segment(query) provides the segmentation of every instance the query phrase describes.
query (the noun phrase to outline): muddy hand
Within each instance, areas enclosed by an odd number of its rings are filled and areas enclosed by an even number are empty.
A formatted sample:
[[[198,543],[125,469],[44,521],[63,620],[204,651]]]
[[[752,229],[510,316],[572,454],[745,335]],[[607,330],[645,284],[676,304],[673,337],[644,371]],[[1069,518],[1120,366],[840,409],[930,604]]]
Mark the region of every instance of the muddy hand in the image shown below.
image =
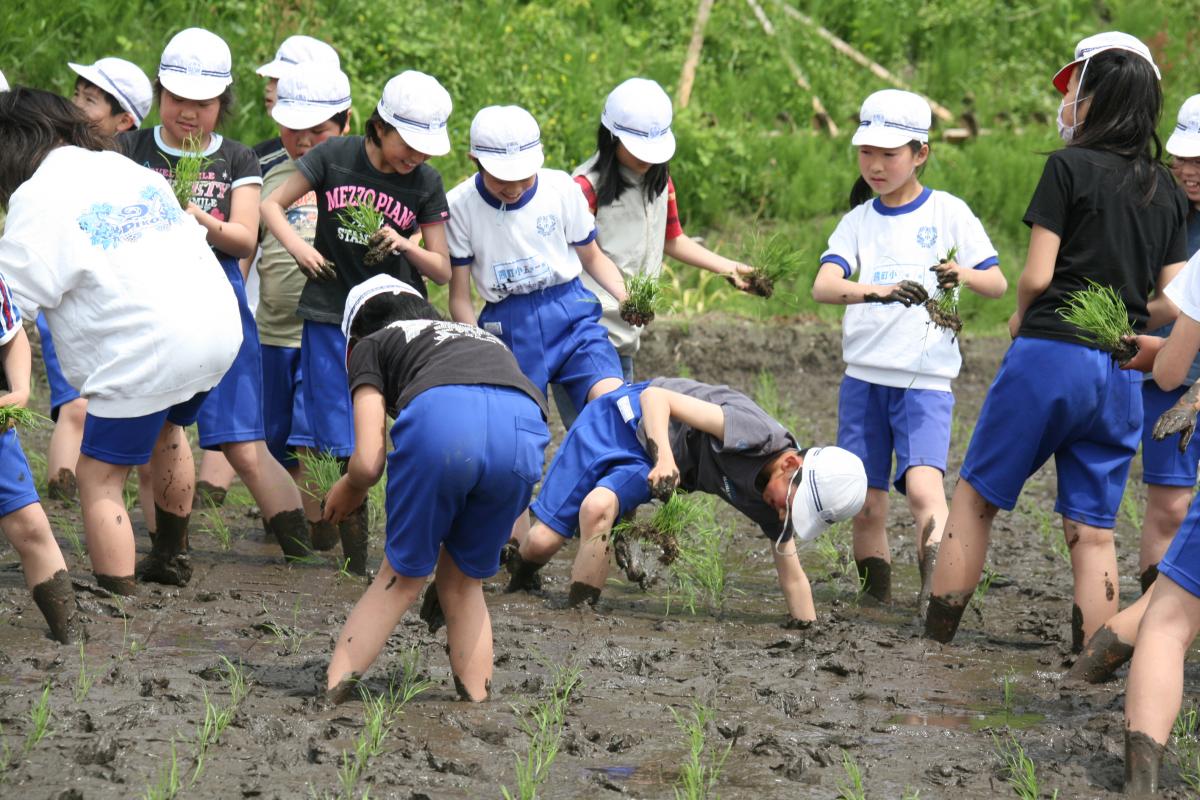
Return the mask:
[[[930,267],[930,271],[936,273],[938,288],[944,290],[952,289],[959,285],[960,281],[957,271],[957,265],[953,262],[944,262]]]
[[[921,284],[911,280],[905,280],[897,284],[887,295],[867,294],[864,299],[868,302],[876,302],[885,304],[892,303],[899,303],[907,307],[923,303],[929,298],[928,293]]]
[[[648,482],[651,496],[663,502],[667,502],[671,497],[679,484],[680,476],[677,468],[673,467],[669,471],[661,472],[656,468],[648,475]]]
[[[1162,414],[1155,424],[1152,433],[1154,440],[1162,440],[1176,433],[1180,434],[1179,450],[1185,452],[1194,432],[1197,413],[1195,408],[1178,404]]]
[[[752,292],[752,288],[748,278],[754,271],[753,267],[741,263],[737,264],[732,272],[725,274],[726,279],[730,285],[739,290],[745,292]]]

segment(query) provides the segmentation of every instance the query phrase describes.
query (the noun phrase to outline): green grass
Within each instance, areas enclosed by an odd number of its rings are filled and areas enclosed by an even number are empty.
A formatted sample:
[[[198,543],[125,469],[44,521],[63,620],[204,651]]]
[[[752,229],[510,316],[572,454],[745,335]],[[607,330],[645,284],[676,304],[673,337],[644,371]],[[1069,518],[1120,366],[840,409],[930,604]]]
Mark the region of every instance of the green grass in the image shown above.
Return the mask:
[[[538,796],[538,789],[546,780],[559,751],[566,714],[572,693],[581,686],[581,669],[574,665],[551,665],[552,680],[546,697],[522,708],[512,706],[518,717],[518,725],[527,738],[527,746],[524,756],[515,755],[516,791],[511,790],[506,786],[501,787],[502,796],[507,800],[535,800]]]
[[[840,782],[838,787],[839,791],[838,800],[866,800],[862,770],[850,753],[842,749],[842,763],[844,775],[844,780]]]
[[[1194,793],[1200,794],[1200,710],[1193,706],[1181,710],[1173,726],[1171,742],[1179,772],[1180,780]]]
[[[50,419],[25,406],[9,405],[2,405],[0,409],[0,431],[6,430],[10,427],[14,427],[24,431],[31,431],[41,427],[45,424],[52,424]]]
[[[45,738],[50,735],[49,721],[51,717],[50,700],[51,686],[48,681],[44,686],[41,693],[32,706],[29,713],[30,728],[26,736],[24,744],[24,752],[27,753],[31,750]]]
[[[94,676],[88,671],[87,666],[84,645],[81,641],[78,646],[79,652],[79,670],[77,674],[73,691],[73,696],[76,704],[81,704],[87,697],[94,682]]]
[[[343,461],[329,452],[321,452],[305,449],[296,450],[297,457],[311,487],[303,490],[318,500],[323,500],[333,485],[343,475]]]
[[[1036,772],[1036,765],[1011,733],[1002,739],[993,734],[994,751],[1001,762],[1004,778],[1015,794],[1022,800],[1041,800],[1041,789]],[[1056,800],[1059,791],[1055,790],[1051,796],[1051,800]]]
[[[206,498],[206,508],[204,514],[204,522],[201,526],[202,531],[212,536],[218,544],[221,550],[229,550],[232,545],[232,532],[227,522],[221,512],[221,508],[210,498]]]
[[[708,741],[708,727],[714,716],[714,710],[693,699],[690,715],[685,716],[673,708],[669,708],[677,725],[684,734],[688,747],[688,754],[680,769],[680,775],[674,787],[675,800],[708,800],[717,798],[716,787],[725,763],[732,748],[732,742],[723,748],[713,747]]]
[[[1077,328],[1084,337],[1101,349],[1114,353],[1120,348],[1123,338],[1134,335],[1127,309],[1119,293],[1113,288],[1089,280],[1087,288],[1074,291],[1068,295],[1063,306],[1058,309],[1058,314],[1063,320]]]
[[[182,153],[177,159],[172,169],[170,182],[172,191],[181,208],[186,209],[194,193],[196,183],[199,179],[205,167],[212,160],[203,154],[201,147],[201,139],[194,137],[189,137],[183,141],[181,149]]]
[[[639,272],[633,275],[625,277],[625,286],[627,298],[621,305],[622,314],[630,313],[639,316],[648,322],[667,305],[667,299],[663,281],[661,277],[656,275],[650,275],[644,272]]]

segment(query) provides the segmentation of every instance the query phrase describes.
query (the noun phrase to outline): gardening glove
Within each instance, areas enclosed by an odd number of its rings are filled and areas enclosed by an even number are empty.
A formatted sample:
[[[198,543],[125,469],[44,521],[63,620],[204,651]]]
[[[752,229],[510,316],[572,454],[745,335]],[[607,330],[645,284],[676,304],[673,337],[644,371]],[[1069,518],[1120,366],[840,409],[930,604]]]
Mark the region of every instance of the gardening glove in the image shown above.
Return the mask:
[[[950,290],[961,284],[959,276],[959,266],[956,262],[950,261],[946,261],[930,267],[930,271],[936,274],[938,288],[944,290]]]
[[[926,290],[920,283],[910,280],[904,280],[894,286],[891,291],[884,295],[868,294],[865,299],[869,302],[888,303],[899,303],[907,307],[923,303],[927,300],[929,296]]]
[[[1153,429],[1152,433],[1154,440],[1161,440],[1176,433],[1180,434],[1179,450],[1185,453],[1194,432],[1197,414],[1197,410],[1191,402],[1186,403],[1182,401],[1169,409],[1160,416]]]

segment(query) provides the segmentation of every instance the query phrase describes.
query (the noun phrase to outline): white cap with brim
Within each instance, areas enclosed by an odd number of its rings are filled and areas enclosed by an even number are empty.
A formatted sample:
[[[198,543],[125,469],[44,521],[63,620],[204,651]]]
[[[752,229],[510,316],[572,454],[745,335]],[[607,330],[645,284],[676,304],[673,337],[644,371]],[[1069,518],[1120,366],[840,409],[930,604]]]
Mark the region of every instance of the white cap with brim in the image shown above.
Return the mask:
[[[1189,97],[1181,106],[1174,131],[1167,140],[1165,148],[1170,155],[1180,158],[1191,158],[1200,157],[1200,94]]]
[[[923,97],[911,92],[892,89],[886,89],[871,94],[863,103],[860,110],[860,124],[852,139],[852,146],[872,146],[887,149],[902,147],[912,141],[928,142],[932,116],[930,105]]]
[[[365,303],[377,295],[388,293],[393,294],[409,293],[421,299],[420,293],[413,287],[389,275],[379,274],[353,287],[348,294],[345,306],[341,329],[347,344],[346,355],[348,359],[349,349],[350,332],[355,318]]]
[[[408,145],[419,152],[429,156],[443,156],[451,150],[447,129],[447,121],[453,109],[450,95],[433,76],[410,69],[390,79],[377,106],[377,110],[382,119],[394,128]]]
[[[10,87],[9,84],[2,71],[0,71],[0,92],[9,91]]]
[[[179,97],[192,100],[206,100],[219,97],[232,82],[231,55],[228,45],[216,34],[201,28],[188,28],[176,34],[168,43],[161,57],[158,73],[159,82],[166,90]]]
[[[619,140],[634,157],[646,163],[655,164],[665,163],[673,157],[677,144],[672,131],[673,113],[670,98],[657,82],[643,78],[631,78],[616,87],[608,96],[601,117],[601,124]]]
[[[325,65],[310,63],[297,66],[279,81],[276,100],[271,112],[272,118],[281,126],[294,130],[303,130],[315,127],[351,107],[351,91],[348,77],[339,69],[331,69]]]
[[[1150,63],[1157,78],[1161,81],[1161,74],[1148,47],[1136,37],[1126,33],[1111,30],[1087,37],[1080,41],[1075,49],[1074,60],[1062,67],[1053,78],[1053,83],[1060,93],[1065,94],[1074,68],[1099,53],[1110,50],[1123,50],[1137,54]]]
[[[801,542],[811,541],[832,524],[852,517],[861,510],[867,495],[867,480],[863,464],[859,457],[839,447],[813,447],[803,455],[802,476],[791,503],[790,516],[794,537]]]
[[[520,181],[533,177],[544,163],[544,153],[540,137],[540,129],[534,117],[522,107],[514,106],[491,106],[481,109],[473,119],[470,132],[470,154],[478,160],[485,171],[501,181]]]
[[[334,70],[340,70],[340,58],[332,46],[318,39],[304,35],[292,35],[282,42],[273,60],[255,70],[258,75],[268,78],[281,79],[294,67],[301,64],[315,63]]]
[[[69,62],[68,66],[81,77],[93,84],[116,99],[119,105],[134,118],[135,126],[140,126],[150,111],[153,99],[153,89],[150,81],[138,66],[124,59],[110,57],[99,60],[90,66]]]

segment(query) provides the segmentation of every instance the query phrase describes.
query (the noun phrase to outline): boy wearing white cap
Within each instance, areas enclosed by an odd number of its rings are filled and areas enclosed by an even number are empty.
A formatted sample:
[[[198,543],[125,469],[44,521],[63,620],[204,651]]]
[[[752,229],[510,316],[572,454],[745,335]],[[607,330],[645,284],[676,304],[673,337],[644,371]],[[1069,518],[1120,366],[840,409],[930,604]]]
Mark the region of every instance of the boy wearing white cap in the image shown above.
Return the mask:
[[[110,57],[102,58],[90,66],[70,62],[68,66],[78,75],[74,88],[73,103],[80,108],[99,131],[110,137],[124,131],[139,128],[150,110],[153,98],[152,84],[139,67],[123,59]]]
[[[595,603],[604,585],[609,565],[609,536],[614,522],[654,497],[666,501],[676,488],[718,495],[760,527],[772,541],[776,567],[791,619],[798,625],[816,620],[811,590],[791,540],[809,541],[831,523],[851,517],[863,506],[867,479],[859,458],[835,446],[800,450],[791,434],[746,396],[728,387],[679,378],[657,378],[649,382],[622,386],[586,405],[555,454],[531,509],[538,520],[507,565],[512,573],[508,591],[538,587],[537,571],[577,532],[582,536],[572,572],[569,604]]]
[[[313,64],[330,74],[340,72],[340,58],[332,46],[322,41],[306,35],[291,35],[282,42],[273,59],[257,69],[255,73],[267,79],[264,86],[264,107],[269,114],[277,100],[279,81],[292,69],[303,64]],[[256,144],[253,149],[259,160],[261,170],[264,177],[277,165],[287,160],[288,156],[280,137],[275,137]]]
[[[477,323],[507,343],[528,378],[545,393],[550,381],[564,386],[575,408],[623,384],[623,374],[617,354],[598,322],[602,310],[595,296],[578,279],[584,269],[619,303],[627,297],[619,270],[595,242],[595,222],[580,191],[565,171],[542,169],[544,158],[538,125],[528,112],[517,106],[490,106],[479,111],[471,125],[471,156],[480,169],[448,194],[451,216],[448,234],[453,271],[449,301],[452,318],[463,323],[476,322],[470,287],[472,283],[486,302]]]
[[[996,252],[978,219],[960,198],[921,186],[919,172],[929,156],[930,105],[917,94],[885,89],[869,96],[861,106],[859,127],[851,143],[858,149],[859,175],[852,193],[852,207],[832,234],[812,290],[816,301],[847,306],[843,326],[843,357],[847,366],[839,393],[838,444],[864,459],[870,486],[865,507],[854,520],[854,556],[867,593],[884,603],[891,599],[891,557],[886,525],[890,484],[906,496],[916,524],[918,561],[922,582],[918,603],[923,604],[947,513],[943,479],[946,470],[954,400],[950,385],[961,367],[956,330],[936,325],[922,302],[941,286],[952,292],[962,285],[985,297],[1000,298],[1007,288]]]

